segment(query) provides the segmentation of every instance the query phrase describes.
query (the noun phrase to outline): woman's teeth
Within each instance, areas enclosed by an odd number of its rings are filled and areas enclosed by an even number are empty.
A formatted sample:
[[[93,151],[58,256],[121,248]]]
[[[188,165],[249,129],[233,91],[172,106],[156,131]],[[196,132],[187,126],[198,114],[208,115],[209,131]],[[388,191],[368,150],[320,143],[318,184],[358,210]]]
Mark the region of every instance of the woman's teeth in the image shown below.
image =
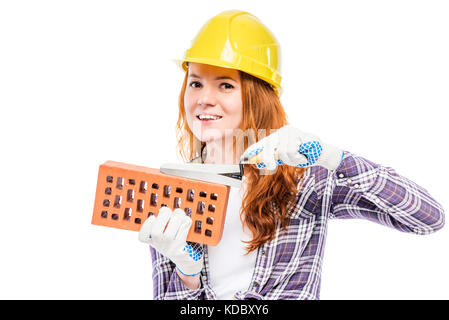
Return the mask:
[[[215,120],[223,118],[220,116],[204,115],[200,115],[197,117],[201,120]]]

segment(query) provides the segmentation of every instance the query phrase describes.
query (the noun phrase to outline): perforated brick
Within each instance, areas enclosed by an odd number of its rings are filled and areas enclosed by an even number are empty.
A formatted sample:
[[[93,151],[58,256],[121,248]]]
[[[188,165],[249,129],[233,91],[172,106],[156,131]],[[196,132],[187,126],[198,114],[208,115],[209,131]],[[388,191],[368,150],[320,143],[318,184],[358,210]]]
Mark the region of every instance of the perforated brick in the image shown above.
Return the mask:
[[[159,169],[150,168],[112,161],[106,161],[99,169],[92,224],[97,225],[134,231],[139,231],[145,220],[152,214],[157,215],[160,208],[166,206],[172,209],[179,208],[183,209],[192,218],[192,225],[186,240],[209,245],[217,245],[221,238],[224,224],[229,193],[228,186],[168,175],[161,173]]]

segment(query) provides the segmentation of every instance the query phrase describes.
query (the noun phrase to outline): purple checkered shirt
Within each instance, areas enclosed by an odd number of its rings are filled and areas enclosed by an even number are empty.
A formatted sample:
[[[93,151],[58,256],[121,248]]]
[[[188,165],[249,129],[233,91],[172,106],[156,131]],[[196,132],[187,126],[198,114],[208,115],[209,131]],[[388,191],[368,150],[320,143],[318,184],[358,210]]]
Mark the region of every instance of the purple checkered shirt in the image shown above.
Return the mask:
[[[258,249],[256,263],[250,286],[245,290],[237,291],[234,299],[319,299],[321,274],[328,221],[333,218],[363,218],[406,232],[422,235],[437,231],[444,226],[444,212],[442,206],[423,188],[404,177],[397,174],[393,168],[376,164],[364,158],[345,151],[343,160],[335,171],[330,171],[320,166],[309,167],[303,176],[304,182],[297,195],[295,204],[289,209],[290,221],[285,231],[278,222],[274,239],[266,243]],[[204,267],[201,273],[201,287],[196,290],[191,290],[186,287],[178,276],[173,263],[150,246],[153,263],[153,283],[154,299],[217,299],[208,281],[209,269],[207,246],[203,246],[204,252]],[[190,162],[201,162],[198,157]]]

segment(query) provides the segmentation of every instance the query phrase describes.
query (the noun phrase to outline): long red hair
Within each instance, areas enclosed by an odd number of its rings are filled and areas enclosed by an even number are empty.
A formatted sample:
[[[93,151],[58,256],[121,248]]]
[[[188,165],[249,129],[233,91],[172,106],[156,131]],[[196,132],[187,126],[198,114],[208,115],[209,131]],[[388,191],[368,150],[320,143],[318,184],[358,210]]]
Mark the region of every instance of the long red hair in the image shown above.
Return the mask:
[[[245,176],[247,184],[246,191],[243,198],[240,215],[242,221],[251,231],[253,236],[252,240],[247,242],[247,253],[255,250],[266,242],[271,240],[275,237],[276,222],[280,221],[282,228],[288,224],[288,215],[290,207],[296,198],[297,192],[297,185],[306,169],[282,165],[278,167],[276,173],[268,175],[259,175],[259,169],[254,165],[245,167]],[[278,129],[287,124],[287,116],[278,96],[272,87],[264,81],[248,74],[240,71],[243,113],[240,130],[257,133],[251,138],[253,143],[264,137],[256,135],[261,129],[266,130],[266,136],[273,130]],[[179,97],[179,113],[176,127],[177,137],[177,153],[186,161],[200,155],[205,143],[198,140],[187,125],[184,101],[184,96],[187,84],[188,71],[186,73]]]

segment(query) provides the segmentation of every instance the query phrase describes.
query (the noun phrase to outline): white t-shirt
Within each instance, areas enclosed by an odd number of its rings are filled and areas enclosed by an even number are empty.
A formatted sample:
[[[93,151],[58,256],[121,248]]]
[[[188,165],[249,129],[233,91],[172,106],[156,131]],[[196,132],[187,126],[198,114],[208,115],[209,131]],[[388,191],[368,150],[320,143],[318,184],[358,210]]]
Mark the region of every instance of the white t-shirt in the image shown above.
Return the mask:
[[[241,241],[248,241],[252,239],[252,233],[247,227],[243,228],[240,218],[240,211],[244,189],[244,183],[241,188],[230,187],[230,191],[222,239],[217,246],[208,246],[209,266],[209,281],[212,288],[220,300],[229,299],[233,299],[235,293],[240,290],[248,288],[250,284],[256,262],[257,250],[252,251],[249,255],[244,255],[246,252],[245,248],[247,244]]]

